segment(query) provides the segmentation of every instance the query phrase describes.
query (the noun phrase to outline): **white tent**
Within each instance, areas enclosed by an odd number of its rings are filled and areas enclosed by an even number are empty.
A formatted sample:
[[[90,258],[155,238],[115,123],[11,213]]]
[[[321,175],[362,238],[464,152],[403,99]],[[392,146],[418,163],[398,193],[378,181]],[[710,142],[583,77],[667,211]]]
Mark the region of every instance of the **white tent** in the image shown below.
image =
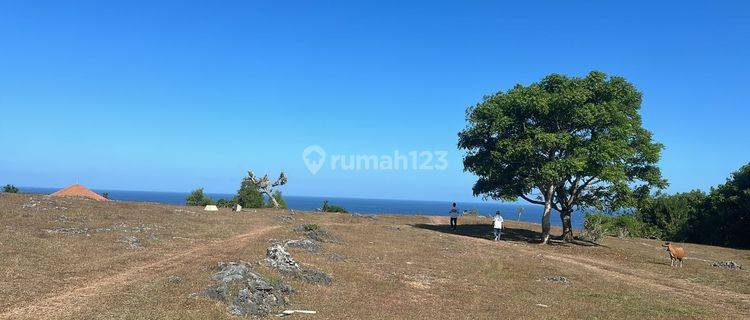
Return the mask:
[[[218,207],[215,205],[206,205],[204,209],[206,211],[218,211]]]

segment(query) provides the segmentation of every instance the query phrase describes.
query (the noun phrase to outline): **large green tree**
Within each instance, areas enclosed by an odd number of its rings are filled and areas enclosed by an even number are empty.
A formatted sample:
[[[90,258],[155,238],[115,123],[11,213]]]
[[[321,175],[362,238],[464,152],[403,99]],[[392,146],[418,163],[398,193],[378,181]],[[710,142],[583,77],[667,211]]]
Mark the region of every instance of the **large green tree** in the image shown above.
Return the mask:
[[[255,182],[251,174],[242,179],[240,187],[234,200],[244,208],[259,208],[264,207],[264,199],[259,187]]]
[[[465,150],[464,168],[479,178],[473,187],[474,195],[510,201],[522,198],[531,203],[543,205],[542,225],[543,243],[549,239],[551,210],[558,211],[562,220],[564,241],[573,240],[571,214],[577,208],[592,206],[613,210],[632,205],[635,194],[642,194],[653,186],[662,187],[666,185],[657,166],[662,146],[652,141],[651,133],[643,128],[640,116],[641,93],[622,77],[610,77],[595,70],[584,77],[570,77],[558,74],[548,75],[539,82],[524,86],[520,84],[511,89],[487,96],[478,104],[466,109],[467,127],[459,133],[459,148]]]
[[[750,201],[750,162],[731,174],[729,179],[723,184],[711,189],[706,205],[698,210],[694,210],[695,213],[688,222],[690,230],[690,240],[703,243],[746,248],[750,248]]]
[[[186,198],[186,206],[204,206],[213,204],[213,200],[204,194],[203,188],[199,188],[193,190]]]

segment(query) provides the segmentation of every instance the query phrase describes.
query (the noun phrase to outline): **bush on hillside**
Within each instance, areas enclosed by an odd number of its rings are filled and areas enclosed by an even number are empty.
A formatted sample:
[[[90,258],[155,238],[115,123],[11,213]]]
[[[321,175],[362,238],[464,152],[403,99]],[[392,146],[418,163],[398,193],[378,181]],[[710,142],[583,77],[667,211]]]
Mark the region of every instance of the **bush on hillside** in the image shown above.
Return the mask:
[[[18,193],[19,191],[19,189],[13,185],[9,184],[8,184],[3,187],[3,192],[8,193]]]
[[[216,202],[217,207],[223,208],[227,208],[232,207],[236,204],[236,198],[230,199],[231,200],[223,199],[224,198],[220,199]]]
[[[258,187],[249,176],[242,179],[241,185],[234,200],[238,204],[245,208],[261,208],[266,206],[264,200],[264,198]]]
[[[687,240],[696,242],[715,245],[750,248],[750,200],[750,162],[731,174],[730,178],[723,184],[711,189],[706,200],[702,205],[691,212],[691,216],[687,221]]]
[[[605,236],[627,237],[630,236],[643,236],[643,224],[637,220],[635,216],[629,214],[611,215],[600,213],[585,213],[584,228],[582,238],[590,242],[598,243]]]
[[[213,204],[213,200],[212,200],[204,194],[203,188],[199,188],[194,190],[187,196],[186,201],[186,206],[204,206]]]
[[[340,206],[328,204],[328,200],[325,200],[320,210],[323,212],[330,212],[343,213],[347,213],[348,211],[342,207]]]
[[[281,209],[287,209],[288,207],[282,195],[281,191],[277,190],[272,195],[279,205],[280,210]],[[269,198],[267,205],[270,209],[274,207],[272,203]]]
[[[638,220],[647,225],[653,230],[654,236],[661,239],[668,239],[674,241],[684,241],[690,238],[690,229],[689,220],[693,217],[697,216],[703,209],[708,198],[706,194],[699,190],[695,190],[690,192],[667,195],[660,194],[648,197],[639,203],[636,215]]]

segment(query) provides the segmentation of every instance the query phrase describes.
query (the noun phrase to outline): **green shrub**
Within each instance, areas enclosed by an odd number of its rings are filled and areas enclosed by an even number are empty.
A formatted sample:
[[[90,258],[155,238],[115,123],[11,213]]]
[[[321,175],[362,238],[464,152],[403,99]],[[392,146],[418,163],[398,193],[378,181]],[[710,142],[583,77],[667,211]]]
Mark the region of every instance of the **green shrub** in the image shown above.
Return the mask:
[[[235,199],[229,199],[231,200],[223,199],[224,198],[220,199],[216,202],[217,207],[227,208],[232,207],[236,204]]]
[[[244,178],[238,191],[234,201],[239,204],[244,208],[261,208],[266,206],[264,200],[264,198],[258,187],[253,183],[252,179],[249,176]]]
[[[319,228],[320,227],[316,224],[304,224],[302,228],[305,232],[318,230]]]
[[[587,213],[585,216],[583,234],[582,232],[581,236],[585,240],[597,243],[606,235],[606,218],[608,217],[602,214],[597,214]]]
[[[322,205],[321,210],[323,212],[332,212],[343,213],[347,213],[348,211],[343,208],[343,207],[335,205],[330,205],[327,200],[325,200]]]
[[[282,195],[281,191],[277,190],[273,192],[273,198],[276,200],[279,205],[280,210],[281,209],[287,209],[288,207]],[[269,200],[267,206],[273,208],[273,205],[269,198]]]
[[[19,189],[13,185],[9,184],[8,184],[3,187],[3,192],[8,193],[18,193],[19,191]]]
[[[605,236],[627,237],[632,236],[643,236],[644,225],[634,216],[629,214],[609,215],[598,213],[585,213],[583,239],[597,243]]]
[[[732,173],[725,183],[711,188],[708,193],[698,190],[670,195],[659,194],[645,196],[636,206],[636,216],[643,225],[642,230],[643,236],[659,238],[674,241],[685,241],[715,245],[745,248],[750,248],[750,185],[750,164],[746,164],[737,171]]]
[[[706,194],[698,190],[670,195],[657,194],[656,196],[650,196],[639,204],[636,214],[638,220],[649,226],[657,238],[668,239],[674,241],[686,241],[690,236],[690,229],[689,220],[699,214],[708,198]]]
[[[208,197],[204,194],[203,188],[199,188],[194,190],[187,196],[186,201],[186,206],[204,206],[213,204],[213,200]]]

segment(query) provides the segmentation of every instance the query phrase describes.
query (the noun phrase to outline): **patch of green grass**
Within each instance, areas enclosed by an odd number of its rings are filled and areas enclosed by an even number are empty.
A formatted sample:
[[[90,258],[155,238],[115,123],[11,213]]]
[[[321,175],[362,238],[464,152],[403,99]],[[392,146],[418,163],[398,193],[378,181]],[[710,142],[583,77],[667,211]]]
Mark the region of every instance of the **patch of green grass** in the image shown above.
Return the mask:
[[[603,303],[606,305],[617,305],[619,309],[624,310],[629,314],[634,316],[638,315],[647,316],[652,316],[656,315],[663,316],[671,316],[682,315],[689,316],[704,315],[704,311],[691,305],[683,305],[671,300],[666,301],[657,299],[645,298],[639,294],[625,294],[617,292],[613,292],[601,293],[593,292],[584,294],[580,298]],[[589,319],[598,319],[594,314]]]
[[[303,225],[303,230],[306,231],[314,231],[319,229],[319,226],[316,224],[307,224]]]

